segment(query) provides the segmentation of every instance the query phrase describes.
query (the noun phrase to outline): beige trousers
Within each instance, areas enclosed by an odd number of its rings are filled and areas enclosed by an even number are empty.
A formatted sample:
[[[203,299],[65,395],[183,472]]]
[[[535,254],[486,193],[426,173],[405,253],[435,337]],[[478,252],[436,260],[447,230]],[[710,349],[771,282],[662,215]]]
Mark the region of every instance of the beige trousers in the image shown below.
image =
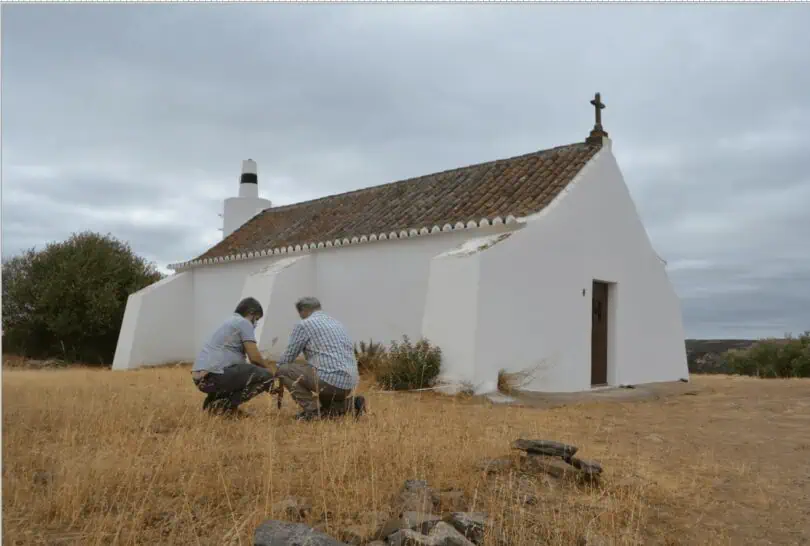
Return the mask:
[[[302,407],[303,411],[310,413],[325,412],[335,412],[342,413],[348,410],[348,406],[351,402],[350,398],[351,390],[337,388],[319,380],[314,369],[308,363],[293,362],[278,367],[277,376],[296,402]]]

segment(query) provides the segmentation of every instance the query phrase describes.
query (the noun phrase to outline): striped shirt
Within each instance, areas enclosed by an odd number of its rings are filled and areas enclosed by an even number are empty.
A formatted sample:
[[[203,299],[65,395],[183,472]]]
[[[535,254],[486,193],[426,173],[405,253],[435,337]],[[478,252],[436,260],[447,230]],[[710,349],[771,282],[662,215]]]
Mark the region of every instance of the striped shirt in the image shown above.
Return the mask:
[[[302,351],[307,361],[315,370],[319,379],[334,387],[349,390],[353,389],[359,382],[359,375],[352,341],[341,323],[322,311],[316,311],[294,326],[287,348],[277,363],[279,366],[293,362]]]

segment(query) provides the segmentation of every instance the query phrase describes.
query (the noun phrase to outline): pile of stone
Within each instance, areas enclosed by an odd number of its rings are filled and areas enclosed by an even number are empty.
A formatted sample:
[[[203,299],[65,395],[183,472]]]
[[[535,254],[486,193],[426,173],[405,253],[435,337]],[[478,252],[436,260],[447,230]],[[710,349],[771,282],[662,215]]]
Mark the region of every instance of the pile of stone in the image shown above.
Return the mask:
[[[374,523],[353,526],[345,530],[342,538],[348,542],[343,542],[316,529],[300,523],[272,520],[266,521],[257,528],[254,535],[254,546],[329,546],[352,545],[379,546],[476,546],[481,545],[488,520],[488,514],[480,512],[449,511],[442,517],[441,512],[464,506],[464,492],[451,490],[437,492],[423,480],[407,480],[394,502],[396,517],[385,517],[381,514],[371,514],[369,520]],[[309,506],[303,499],[293,498],[278,503],[278,508],[289,518],[298,520]]]
[[[598,482],[603,470],[598,462],[582,459],[574,455],[579,451],[577,447],[554,441],[544,440],[517,439],[512,444],[512,448],[523,452],[527,455],[521,458],[519,465],[522,469],[540,471],[557,478],[571,478],[583,482]]]
[[[463,511],[468,506],[463,491],[454,490],[436,491],[423,480],[407,480],[392,504],[394,518],[387,513],[369,513],[363,523],[346,528],[341,536],[343,542],[319,530],[300,523],[274,520],[266,521],[255,530],[254,546],[347,546],[481,546],[485,532],[491,521],[487,513]],[[525,475],[542,473],[546,479],[558,482],[570,479],[580,482],[594,483],[598,481],[603,470],[599,463],[576,457],[577,447],[553,441],[518,439],[513,442],[511,447],[522,452],[518,459],[506,458],[487,461],[481,466],[486,475],[497,474],[514,469]],[[280,513],[293,521],[305,519],[312,506],[304,499],[292,497],[274,505],[273,512]],[[517,492],[521,504],[536,504],[539,500],[532,492],[533,484],[518,481],[511,486]]]
[[[465,505],[464,492],[451,490],[436,492],[423,480],[407,480],[395,501],[397,516],[386,521],[372,536],[374,540],[367,546],[474,546],[481,543],[488,517],[486,513],[474,512],[451,511],[443,517],[439,515],[444,511],[461,509]],[[361,540],[354,544],[363,544]]]

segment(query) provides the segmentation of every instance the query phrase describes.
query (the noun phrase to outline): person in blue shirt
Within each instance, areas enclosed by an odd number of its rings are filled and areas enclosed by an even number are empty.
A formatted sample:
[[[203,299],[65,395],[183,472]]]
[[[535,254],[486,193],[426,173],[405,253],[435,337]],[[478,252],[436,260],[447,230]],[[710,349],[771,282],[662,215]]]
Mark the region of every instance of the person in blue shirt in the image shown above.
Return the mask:
[[[235,310],[213,333],[198,355],[192,369],[192,379],[197,388],[207,395],[203,403],[203,410],[213,413],[236,416],[243,415],[238,406],[263,392],[270,392],[274,382],[274,371],[269,363],[263,358],[258,350],[255,335],[255,326],[263,316],[262,306],[255,298],[249,297],[239,302]]]

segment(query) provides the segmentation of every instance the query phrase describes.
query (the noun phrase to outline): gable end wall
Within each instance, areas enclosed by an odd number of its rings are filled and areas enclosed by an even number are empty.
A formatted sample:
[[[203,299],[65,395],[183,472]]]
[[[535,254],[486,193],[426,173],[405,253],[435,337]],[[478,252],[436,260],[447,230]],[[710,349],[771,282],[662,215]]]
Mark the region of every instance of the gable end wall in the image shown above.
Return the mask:
[[[610,290],[608,365],[608,384],[615,385],[677,380],[688,377],[680,303],[642,224],[614,156],[607,146],[591,162],[578,180],[548,209],[528,219],[525,228],[481,255],[479,318],[475,369],[494,374],[501,368],[511,371],[530,371],[534,378],[523,387],[529,390],[569,392],[590,389],[592,286],[593,279],[616,283]]]

